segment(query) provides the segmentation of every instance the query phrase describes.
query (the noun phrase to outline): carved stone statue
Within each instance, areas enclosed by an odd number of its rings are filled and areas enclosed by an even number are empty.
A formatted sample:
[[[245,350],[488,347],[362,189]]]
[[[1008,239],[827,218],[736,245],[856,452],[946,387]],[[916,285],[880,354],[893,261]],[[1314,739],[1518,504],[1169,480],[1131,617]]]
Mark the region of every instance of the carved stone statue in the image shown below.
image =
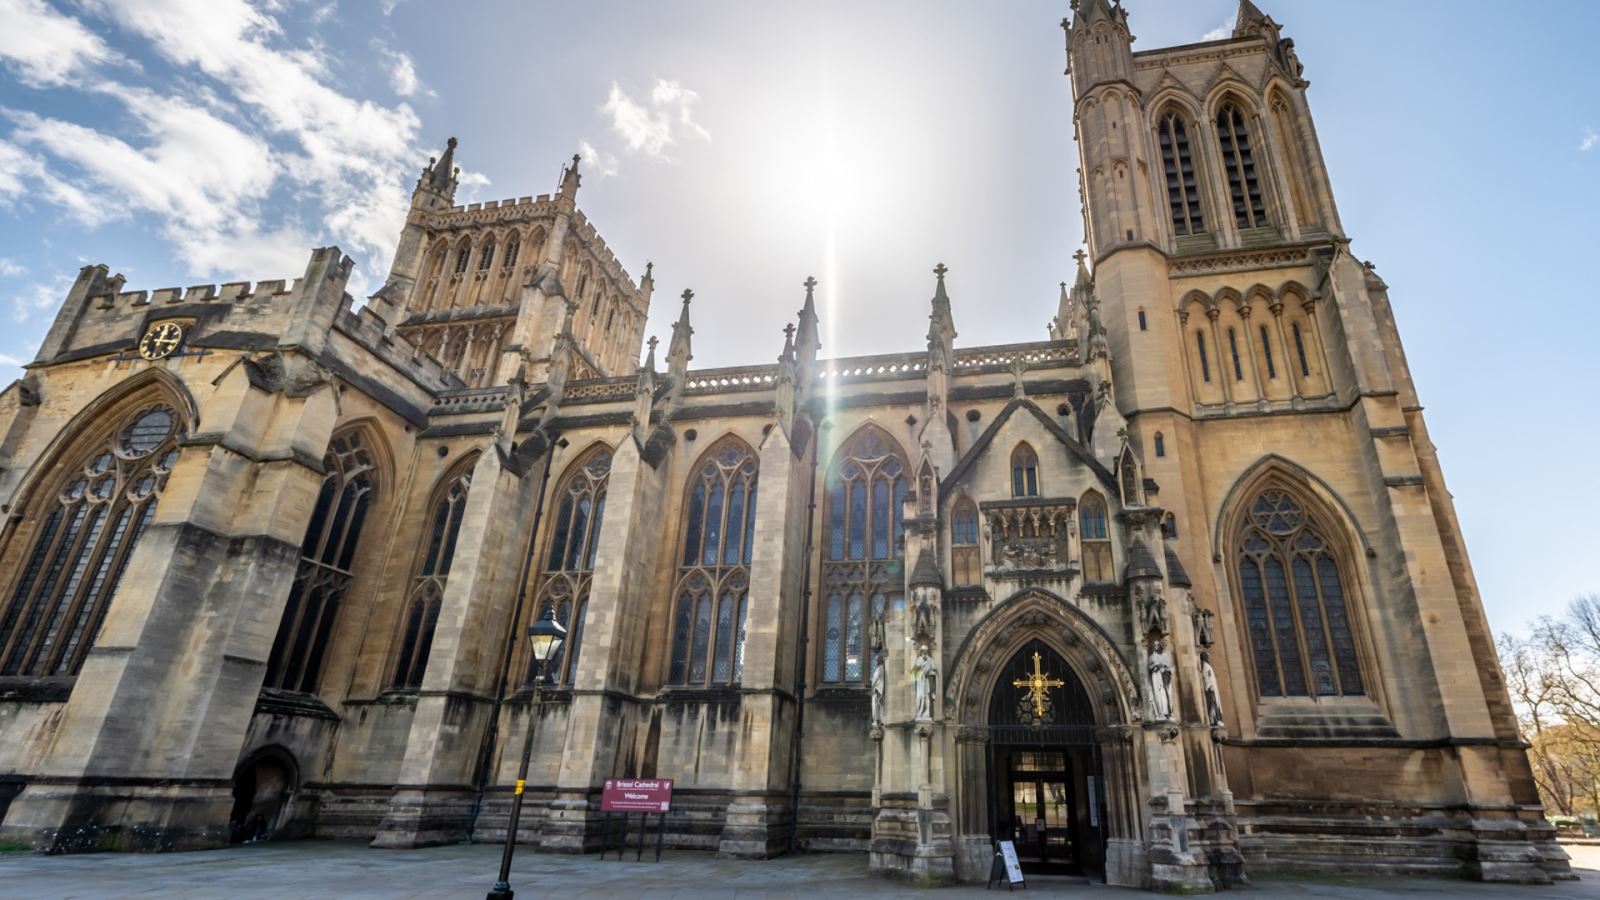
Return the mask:
[[[1278,48],[1281,62],[1290,76],[1298,81],[1302,79],[1304,68],[1303,64],[1299,61],[1294,46],[1294,40],[1286,37],[1280,43]]]
[[[1147,672],[1150,692],[1151,717],[1156,720],[1169,720],[1173,718],[1173,701],[1172,694],[1173,672],[1173,661],[1171,656],[1164,648],[1163,642],[1158,639],[1152,643],[1148,657]]]
[[[1155,588],[1147,588],[1139,597],[1139,608],[1140,622],[1143,634],[1165,635],[1168,631],[1167,622],[1167,603],[1161,591]]]
[[[871,676],[871,713],[873,726],[879,727],[884,723],[885,712],[886,672],[882,653],[875,655]]]
[[[870,627],[869,646],[876,656],[881,654],[886,645],[886,638],[884,616],[878,613],[871,618]]]
[[[1196,611],[1195,618],[1195,629],[1197,643],[1202,647],[1211,647],[1214,643],[1213,626],[1215,614],[1209,610],[1201,608]]]
[[[1209,653],[1204,650],[1199,654],[1200,662],[1200,673],[1207,723],[1212,726],[1224,725],[1220,702],[1220,694],[1216,675],[1209,659]]]
[[[928,647],[924,645],[918,648],[918,654],[913,667],[915,682],[916,711],[915,718],[922,721],[932,720],[933,699],[936,688],[937,668],[929,653]]]
[[[936,607],[922,591],[916,591],[913,607],[913,636],[919,640],[931,638],[935,632],[935,623]]]

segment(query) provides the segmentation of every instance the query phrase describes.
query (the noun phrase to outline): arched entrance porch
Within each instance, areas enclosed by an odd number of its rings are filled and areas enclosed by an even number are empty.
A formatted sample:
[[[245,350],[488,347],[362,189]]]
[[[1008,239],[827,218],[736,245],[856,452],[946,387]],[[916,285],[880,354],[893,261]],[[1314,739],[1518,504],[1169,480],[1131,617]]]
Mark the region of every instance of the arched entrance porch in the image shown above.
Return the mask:
[[[969,634],[953,658],[946,705],[956,726],[953,800],[958,875],[965,880],[981,880],[988,874],[995,839],[1013,839],[1038,870],[1076,870],[1113,884],[1144,885],[1149,874],[1141,801],[1146,780],[1142,756],[1136,752],[1139,694],[1128,664],[1100,625],[1076,607],[1045,591],[1028,590],[995,607]]]

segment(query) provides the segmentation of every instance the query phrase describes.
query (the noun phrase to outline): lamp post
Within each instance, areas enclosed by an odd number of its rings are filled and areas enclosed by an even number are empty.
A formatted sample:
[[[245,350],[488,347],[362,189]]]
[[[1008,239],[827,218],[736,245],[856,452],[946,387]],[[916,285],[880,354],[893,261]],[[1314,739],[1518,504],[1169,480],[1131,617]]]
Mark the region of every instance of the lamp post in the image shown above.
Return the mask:
[[[543,691],[548,675],[548,663],[559,650],[568,632],[554,617],[554,610],[552,606],[546,608],[540,619],[528,629],[533,655],[538,667],[537,676],[534,682],[534,698],[529,710],[529,723],[513,797],[513,803],[497,882],[487,895],[487,900],[512,900],[514,893],[508,881],[519,824],[525,786],[528,775],[536,723],[542,707]]]

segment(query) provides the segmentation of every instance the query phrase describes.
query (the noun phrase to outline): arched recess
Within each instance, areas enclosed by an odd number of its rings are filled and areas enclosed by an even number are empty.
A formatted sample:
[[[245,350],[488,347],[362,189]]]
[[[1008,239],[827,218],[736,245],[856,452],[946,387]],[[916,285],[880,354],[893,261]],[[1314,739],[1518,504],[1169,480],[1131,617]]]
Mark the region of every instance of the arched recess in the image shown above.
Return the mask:
[[[443,277],[449,251],[448,241],[441,237],[432,246],[422,268],[416,295],[416,301],[412,304],[413,312],[420,312],[439,306],[440,290],[440,283]]]
[[[245,843],[271,839],[281,832],[292,817],[294,800],[300,784],[300,767],[292,752],[277,743],[251,751],[236,768],[233,780],[234,803],[229,822],[230,843]]]
[[[1367,698],[1384,707],[1382,674],[1370,625],[1377,613],[1372,608],[1375,579],[1368,554],[1370,544],[1345,501],[1324,481],[1296,463],[1277,454],[1267,454],[1246,468],[1225,495],[1214,526],[1213,545],[1221,551],[1223,577],[1233,620],[1238,663],[1249,676],[1251,695],[1258,700],[1299,699],[1336,694],[1344,697]],[[1242,537],[1252,526],[1250,518],[1258,501],[1274,492],[1290,497],[1322,543],[1320,548],[1332,562],[1359,689],[1319,692],[1308,676],[1306,690],[1263,693],[1258,651],[1254,644],[1246,586],[1241,573]],[[1311,670],[1310,646],[1304,637],[1308,615],[1300,604],[1308,596],[1327,645],[1339,642],[1334,625],[1327,620],[1328,607],[1321,580],[1321,565],[1313,565],[1310,589],[1294,582],[1295,572],[1285,573],[1293,613],[1289,625],[1303,634],[1292,643],[1306,670]],[[1284,637],[1271,627],[1278,621],[1268,609],[1269,635],[1275,645]],[[1329,658],[1337,659],[1337,646],[1325,650]],[[1273,600],[1268,586],[1264,603],[1269,609]],[[1348,669],[1339,680],[1348,681]]]
[[[1192,390],[1197,403],[1220,404],[1226,399],[1216,349],[1216,331],[1214,319],[1220,314],[1211,296],[1199,290],[1192,290],[1183,296],[1178,306],[1178,317]]]
[[[1289,190],[1289,205],[1301,230],[1320,229],[1322,225],[1310,154],[1301,128],[1297,109],[1282,79],[1274,79],[1266,91],[1267,122],[1272,130],[1273,143],[1278,151],[1277,162]]]
[[[1289,361],[1282,339],[1281,309],[1274,291],[1261,284],[1254,284],[1244,292],[1244,309],[1250,313],[1245,321],[1248,345],[1262,396],[1271,400],[1287,399],[1294,394],[1294,381],[1285,366]]]
[[[165,371],[151,370],[102,394],[73,420],[25,477],[13,508],[16,527],[6,537],[0,567],[0,676],[69,677],[77,674],[103,622],[138,541],[152,521],[167,479],[179,459],[182,437],[194,430],[193,404],[186,391]]]
[[[995,788],[991,749],[991,698],[999,687],[1008,661],[1032,641],[1041,641],[1065,661],[1087,695],[1094,719],[1092,740],[1098,756],[1103,793],[1105,834],[1111,856],[1141,840],[1143,815],[1141,787],[1147,780],[1137,742],[1142,713],[1141,693],[1131,668],[1108,634],[1086,614],[1057,595],[1031,587],[997,605],[973,627],[952,658],[944,693],[947,717],[956,727],[956,826],[960,838],[988,840],[991,829],[990,798]],[[1108,872],[1117,862],[1108,858]]]
[[[1302,285],[1292,281],[1280,286],[1278,296],[1282,310],[1282,322],[1291,371],[1298,380],[1300,394],[1309,397],[1323,396],[1331,392],[1326,366],[1326,359],[1316,316],[1315,303]]]
[[[1216,303],[1219,313],[1216,324],[1219,363],[1228,388],[1229,399],[1237,403],[1253,402],[1259,398],[1248,328],[1249,319],[1243,296],[1235,289],[1224,287],[1217,292]]]

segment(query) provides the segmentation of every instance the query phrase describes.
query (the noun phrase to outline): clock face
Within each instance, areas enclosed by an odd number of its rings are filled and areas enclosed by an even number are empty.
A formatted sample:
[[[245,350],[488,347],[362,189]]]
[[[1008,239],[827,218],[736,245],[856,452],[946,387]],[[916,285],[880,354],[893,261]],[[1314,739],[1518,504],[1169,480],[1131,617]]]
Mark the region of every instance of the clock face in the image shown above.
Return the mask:
[[[174,322],[154,323],[140,341],[138,347],[141,356],[149,360],[158,360],[169,356],[178,348],[183,336],[183,328]]]

